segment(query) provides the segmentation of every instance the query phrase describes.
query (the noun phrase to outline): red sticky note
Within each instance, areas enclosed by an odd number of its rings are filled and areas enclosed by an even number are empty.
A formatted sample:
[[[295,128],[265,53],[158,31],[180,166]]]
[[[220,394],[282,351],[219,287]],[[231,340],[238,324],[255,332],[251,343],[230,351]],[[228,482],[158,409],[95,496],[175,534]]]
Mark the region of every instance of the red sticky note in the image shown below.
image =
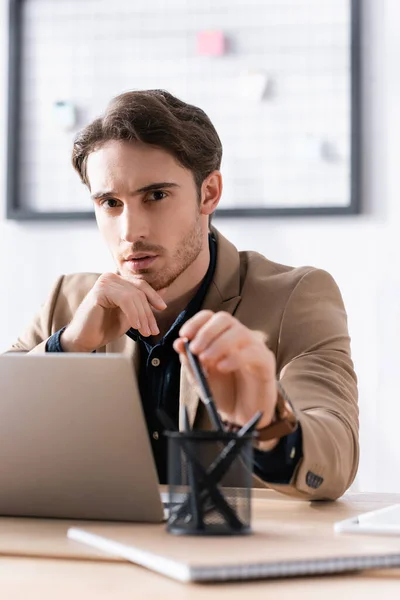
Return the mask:
[[[214,30],[207,30],[197,33],[197,53],[201,55],[205,55],[216,56],[223,55],[225,51],[225,39],[224,35],[222,31]]]

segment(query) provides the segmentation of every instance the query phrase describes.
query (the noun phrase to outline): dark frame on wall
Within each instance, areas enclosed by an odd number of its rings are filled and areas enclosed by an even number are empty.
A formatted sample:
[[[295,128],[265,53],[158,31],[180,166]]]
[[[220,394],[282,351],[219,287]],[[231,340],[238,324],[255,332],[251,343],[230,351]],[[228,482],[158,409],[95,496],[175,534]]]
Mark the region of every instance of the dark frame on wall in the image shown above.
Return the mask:
[[[350,168],[351,178],[350,187],[351,195],[349,204],[345,206],[330,206],[326,205],[313,207],[250,207],[222,208],[217,210],[216,217],[266,217],[332,215],[352,215],[361,213],[362,181],[362,113],[361,82],[362,69],[361,60],[361,37],[362,27],[361,0],[348,0],[350,4],[351,20],[351,42],[350,46],[351,84],[350,108],[351,114],[351,145]],[[8,70],[8,114],[6,219],[21,221],[94,220],[94,211],[41,212],[24,207],[19,191],[19,178],[18,165],[21,88],[22,5],[28,0],[9,0],[9,47]]]

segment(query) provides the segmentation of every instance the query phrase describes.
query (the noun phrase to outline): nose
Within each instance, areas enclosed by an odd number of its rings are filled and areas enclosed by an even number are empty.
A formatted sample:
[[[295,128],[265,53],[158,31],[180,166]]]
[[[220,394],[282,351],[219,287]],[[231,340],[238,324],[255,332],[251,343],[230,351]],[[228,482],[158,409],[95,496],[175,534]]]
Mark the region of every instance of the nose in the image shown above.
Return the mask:
[[[143,210],[140,210],[137,206],[133,208],[126,205],[121,216],[121,235],[122,241],[133,244],[140,239],[147,239],[149,235],[149,226],[148,217]]]

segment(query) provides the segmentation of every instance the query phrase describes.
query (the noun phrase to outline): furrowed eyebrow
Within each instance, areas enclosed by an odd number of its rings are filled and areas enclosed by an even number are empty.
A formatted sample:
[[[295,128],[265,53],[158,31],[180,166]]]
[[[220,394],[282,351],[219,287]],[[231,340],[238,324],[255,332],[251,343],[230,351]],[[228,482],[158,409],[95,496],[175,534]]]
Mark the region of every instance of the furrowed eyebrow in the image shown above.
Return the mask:
[[[131,195],[135,195],[139,193],[144,193],[152,191],[156,191],[162,189],[179,187],[178,183],[170,182],[156,182],[135,190]],[[95,193],[91,195],[92,200],[101,200],[107,198],[113,197],[115,195],[113,191],[109,190],[110,191],[100,191]]]
[[[104,192],[99,191],[101,192],[97,192],[91,195],[91,199],[95,201],[95,200],[99,200],[112,197],[113,195],[112,191],[108,192],[104,191]]]
[[[151,191],[160,190],[158,189],[173,188],[178,187],[180,186],[176,183],[172,182],[157,182],[141,188],[135,191],[134,193],[143,193]]]

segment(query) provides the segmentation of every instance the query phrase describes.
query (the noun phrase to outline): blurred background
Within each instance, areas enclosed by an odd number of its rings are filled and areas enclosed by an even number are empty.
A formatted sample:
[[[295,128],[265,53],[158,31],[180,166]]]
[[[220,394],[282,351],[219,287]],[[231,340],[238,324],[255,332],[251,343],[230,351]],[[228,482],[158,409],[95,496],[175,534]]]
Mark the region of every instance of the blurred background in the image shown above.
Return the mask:
[[[350,0],[186,0],[114,0],[24,0],[19,14],[20,60],[10,62],[20,81],[21,96],[9,95],[9,0],[0,0],[0,352],[13,343],[43,302],[55,278],[62,273],[109,270],[113,265],[92,218],[89,196],[70,166],[71,143],[76,131],[101,112],[111,97],[128,89],[163,88],[204,109],[215,124],[224,145],[224,196],[214,225],[240,249],[256,250],[275,261],[294,266],[311,265],[327,269],[336,279],[347,307],[354,360],[359,379],[362,458],[355,488],[364,491],[400,491],[399,399],[400,272],[396,261],[400,253],[400,170],[397,165],[400,136],[400,74],[397,61],[400,54],[400,3],[396,0],[358,0],[363,10],[357,28],[361,34],[360,55],[362,67],[359,94],[351,112]],[[11,113],[14,117],[9,133],[19,141],[13,167],[18,185],[7,205],[7,123]],[[361,182],[357,180],[357,159],[352,164],[350,140],[355,123],[362,126],[353,147],[361,161]],[[352,196],[351,176],[357,185]],[[71,212],[77,218],[59,218]]]

